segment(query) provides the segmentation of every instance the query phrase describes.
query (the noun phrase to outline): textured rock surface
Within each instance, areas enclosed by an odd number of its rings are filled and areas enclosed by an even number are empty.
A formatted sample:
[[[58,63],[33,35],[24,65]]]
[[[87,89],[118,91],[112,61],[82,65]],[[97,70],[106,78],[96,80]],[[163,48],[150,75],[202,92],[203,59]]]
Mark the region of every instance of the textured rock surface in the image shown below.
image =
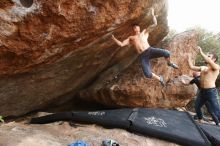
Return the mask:
[[[35,0],[32,6],[28,8],[22,6],[19,0],[6,0],[0,3],[0,98],[0,113],[5,116],[23,114],[30,111],[54,104],[59,104],[67,101],[75,95],[76,91],[83,88],[98,77],[104,71],[113,66],[117,72],[129,65],[133,61],[137,54],[127,48],[120,49],[114,44],[110,38],[110,34],[113,33],[120,39],[124,39],[131,33],[130,25],[134,22],[140,22],[141,26],[147,26],[151,23],[151,19],[147,13],[149,9],[153,7],[158,15],[158,26],[149,37],[151,44],[156,44],[168,33],[167,20],[167,0],[141,0],[137,1],[131,0],[125,0],[121,1],[115,0],[82,0],[78,1],[60,0]]]
[[[188,54],[191,54],[194,58],[196,55],[195,49],[197,45],[197,34],[193,31],[188,31],[190,32],[185,32],[174,37],[170,42],[165,44],[169,44],[164,47],[172,52],[172,60],[178,64],[180,68],[179,70],[174,70],[170,68],[166,65],[166,61],[162,58],[152,60],[152,64],[153,70],[156,74],[163,75],[166,81],[167,86],[163,88],[158,81],[150,79],[145,78],[142,72],[141,65],[140,67],[139,59],[128,68],[117,76],[112,76],[112,72],[114,72],[114,68],[109,70],[102,75],[92,86],[87,89],[80,92],[80,96],[85,99],[90,100],[95,100],[101,103],[112,106],[147,107],[156,107],[171,108],[182,107],[186,105],[195,94],[196,87],[192,85],[188,86],[184,86],[181,82],[181,78],[187,78],[186,74],[187,75],[192,74],[188,67],[187,58]]]
[[[12,122],[7,124],[3,124],[0,128],[1,128],[0,133],[0,145],[5,146],[35,146],[65,146],[78,140],[83,140],[87,142],[91,146],[101,146],[102,141],[106,139],[114,139],[118,141],[121,146],[179,146],[176,144],[148,137],[140,136],[133,134],[121,129],[106,129],[99,126],[93,125],[79,125],[76,127],[71,127],[67,122],[61,123],[58,122],[56,123],[44,125],[28,125],[16,122]]]

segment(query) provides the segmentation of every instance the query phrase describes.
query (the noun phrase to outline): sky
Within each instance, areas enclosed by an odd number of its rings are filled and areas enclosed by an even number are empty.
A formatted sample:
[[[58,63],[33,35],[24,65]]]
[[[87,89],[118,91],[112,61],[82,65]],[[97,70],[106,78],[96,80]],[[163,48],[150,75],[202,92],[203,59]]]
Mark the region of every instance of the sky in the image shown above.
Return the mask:
[[[181,32],[187,29],[187,28],[191,28],[195,26],[199,26],[215,33],[216,33],[220,32],[220,0],[168,0],[169,4],[168,17],[168,22],[169,26],[171,29],[175,29],[177,32]]]

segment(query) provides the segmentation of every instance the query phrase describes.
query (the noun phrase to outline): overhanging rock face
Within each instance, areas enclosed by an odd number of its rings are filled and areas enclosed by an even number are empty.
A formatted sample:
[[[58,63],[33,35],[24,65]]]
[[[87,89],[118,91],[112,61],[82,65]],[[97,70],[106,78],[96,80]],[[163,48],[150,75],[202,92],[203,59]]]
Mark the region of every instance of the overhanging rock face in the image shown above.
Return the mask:
[[[152,107],[171,108],[184,107],[195,95],[196,91],[196,87],[192,85],[188,86],[183,84],[181,81],[183,79],[189,79],[192,74],[188,66],[187,60],[187,56],[190,55],[196,58],[197,37],[197,33],[194,31],[189,31],[180,34],[174,37],[170,42],[162,43],[162,47],[166,44],[166,48],[172,52],[172,57],[173,62],[177,63],[180,68],[181,69],[175,70],[167,66],[166,62],[164,58],[153,59],[151,62],[153,72],[159,75],[163,75],[167,82],[166,87],[162,87],[158,81],[151,79],[145,77],[141,68],[140,62],[139,58],[125,70],[118,75],[119,76],[114,76],[115,66],[109,69],[104,73],[100,77],[97,81],[87,89],[81,91],[80,94],[81,98],[88,100],[95,100],[100,103],[110,106],[123,107]]]
[[[134,22],[139,22],[142,27],[147,27],[151,22],[151,18],[148,14],[149,8],[155,8],[155,13],[159,15],[158,20],[158,26],[149,38],[151,44],[156,44],[166,36],[168,32],[167,21],[167,0],[138,0],[140,1],[128,0],[119,1],[115,0],[82,0],[78,1],[62,0],[57,1],[51,0],[33,0],[33,4],[28,3],[24,4],[22,0],[6,0],[0,3],[0,97],[0,114],[6,116],[23,114],[33,110],[42,108],[67,101],[75,95],[75,93],[89,84],[110,67],[115,66],[115,70],[119,72],[135,60],[137,53],[128,48],[119,49],[111,39],[112,32],[120,39],[124,39],[131,34],[130,25]]]

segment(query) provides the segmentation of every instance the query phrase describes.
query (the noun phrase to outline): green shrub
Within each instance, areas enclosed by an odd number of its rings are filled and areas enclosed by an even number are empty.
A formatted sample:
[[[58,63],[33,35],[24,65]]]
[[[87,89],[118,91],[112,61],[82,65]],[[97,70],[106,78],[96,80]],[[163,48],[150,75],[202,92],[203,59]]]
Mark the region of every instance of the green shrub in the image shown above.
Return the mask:
[[[0,116],[0,122],[4,123],[4,121],[3,116]]]

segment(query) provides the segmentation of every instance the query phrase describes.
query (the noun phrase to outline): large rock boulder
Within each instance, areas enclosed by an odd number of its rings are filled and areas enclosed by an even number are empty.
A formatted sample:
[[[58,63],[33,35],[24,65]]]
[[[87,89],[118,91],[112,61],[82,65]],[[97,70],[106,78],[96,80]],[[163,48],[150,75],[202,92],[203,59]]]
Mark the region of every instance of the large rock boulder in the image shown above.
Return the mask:
[[[196,91],[196,87],[192,85],[188,86],[182,84],[181,80],[191,79],[187,75],[192,74],[188,66],[187,57],[190,53],[195,59],[196,54],[195,50],[197,46],[197,33],[194,31],[189,31],[177,35],[169,42],[165,41],[162,45],[165,49],[172,51],[172,60],[179,65],[180,69],[176,70],[168,67],[164,58],[153,59],[151,62],[152,66],[152,69],[156,74],[163,75],[167,82],[165,87],[162,87],[158,81],[151,79],[146,78],[143,73],[140,63],[139,58],[128,68],[122,72],[118,75],[114,74],[116,68],[110,68],[99,77],[93,85],[86,89],[80,92],[80,97],[87,100],[95,100],[100,103],[110,106],[114,106],[119,107],[123,106],[126,107],[154,107],[171,108],[184,107],[195,95]]]
[[[95,80],[99,75],[112,66],[119,72],[135,60],[137,53],[127,48],[119,49],[111,39],[112,32],[120,39],[124,39],[131,34],[131,24],[138,21],[142,27],[146,27],[151,23],[151,18],[148,13],[150,8],[154,8],[157,15],[159,15],[158,20],[158,26],[151,34],[149,39],[152,44],[156,44],[166,36],[168,32],[167,19],[167,0],[125,0],[121,1],[115,0],[82,0],[78,1],[60,0],[19,0],[5,0],[0,2],[0,98],[0,113],[5,116],[12,115],[19,115],[27,112],[56,104],[60,104],[68,101],[74,96],[76,92],[85,87]]]

